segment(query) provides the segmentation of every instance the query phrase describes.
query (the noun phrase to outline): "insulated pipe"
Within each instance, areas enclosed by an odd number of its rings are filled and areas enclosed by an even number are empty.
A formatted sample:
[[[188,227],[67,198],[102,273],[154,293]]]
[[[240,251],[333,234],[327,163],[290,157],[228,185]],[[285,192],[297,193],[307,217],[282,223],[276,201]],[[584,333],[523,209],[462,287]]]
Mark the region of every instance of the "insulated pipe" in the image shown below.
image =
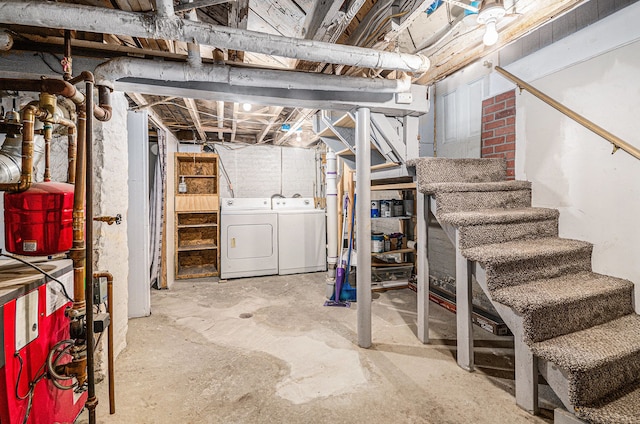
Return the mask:
[[[0,23],[61,29],[71,29],[96,33],[107,33],[145,38],[174,40],[235,50],[266,54],[314,62],[339,64],[357,67],[414,72],[426,72],[430,64],[428,58],[422,55],[392,52],[311,40],[293,38],[181,19],[174,16],[172,0],[157,0],[156,4],[158,12],[156,16],[140,13],[73,4],[42,2],[27,2],[6,0],[0,2]]]
[[[5,31],[0,31],[0,51],[8,51],[12,48],[13,44],[13,39],[12,35]]]
[[[15,183],[6,183],[0,184],[0,191],[13,192],[22,192],[30,188],[32,183],[33,160],[34,150],[34,129],[35,117],[40,114],[36,106],[28,105],[22,112],[23,133],[22,138],[22,154],[21,173],[19,182]]]
[[[108,61],[96,67],[95,74],[97,84],[111,88],[114,81],[124,78],[143,78],[162,81],[195,81],[228,84],[232,86],[259,87],[328,91],[349,91],[385,93],[409,92],[411,85],[410,76],[398,80],[376,79],[288,71],[241,68],[222,65],[203,65],[199,67],[193,67],[187,64],[171,62],[160,62],[142,59],[120,57]]]
[[[355,139],[356,138],[356,209],[357,232],[356,236],[357,250],[357,297],[358,302],[357,319],[357,329],[358,345],[363,348],[369,348],[372,342],[371,293],[371,220],[370,213],[371,195],[370,190],[371,186],[370,175],[371,162],[370,157],[371,152],[370,133],[370,110],[366,108],[357,108]]]
[[[169,17],[169,18],[174,16],[174,9],[173,0],[155,0],[156,10],[157,15],[164,18]]]
[[[107,278],[107,309],[110,319],[110,324],[108,327],[108,376],[109,396],[110,414],[115,414],[115,384],[114,361],[114,352],[113,311],[113,277],[111,273],[107,272],[97,272],[93,274],[94,278]]]
[[[200,67],[202,63],[200,48],[200,45],[196,42],[187,43],[188,56],[187,60],[189,65],[195,67]],[[185,16],[189,21],[196,22],[198,21],[196,9],[193,9],[185,13]],[[183,4],[187,4],[192,2],[192,0],[182,0],[181,3]]]

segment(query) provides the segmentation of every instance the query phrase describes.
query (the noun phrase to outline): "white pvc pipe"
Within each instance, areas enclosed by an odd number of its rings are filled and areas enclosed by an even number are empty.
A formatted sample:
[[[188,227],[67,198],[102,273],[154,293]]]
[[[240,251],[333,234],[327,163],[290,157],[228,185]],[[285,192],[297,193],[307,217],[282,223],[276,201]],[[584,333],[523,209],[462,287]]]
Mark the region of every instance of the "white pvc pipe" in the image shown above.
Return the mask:
[[[327,281],[325,289],[325,295],[328,300],[334,292],[336,272],[336,266],[338,262],[338,212],[337,185],[337,162],[335,153],[329,148],[326,155],[326,203],[327,225],[327,262],[328,264]]]
[[[366,108],[357,108],[355,137],[356,141],[356,212],[357,232],[356,236],[357,252],[357,325],[358,345],[363,348],[369,348],[372,342],[371,291],[371,218],[370,213],[371,195],[370,191],[371,185],[370,177],[371,173],[370,114],[370,110]]]
[[[375,79],[289,71],[269,70],[231,67],[224,65],[203,65],[199,67],[190,66],[189,64],[173,62],[159,62],[143,59],[119,57],[97,66],[94,73],[97,85],[103,85],[113,88],[113,82],[122,78],[136,78],[166,81],[192,81],[222,83],[236,86],[328,91],[350,91],[384,93],[404,92],[410,90],[411,84],[409,77],[398,80]]]
[[[151,16],[147,14],[80,5],[54,2],[27,2],[6,0],[0,2],[0,23],[64,29],[157,39],[174,40],[235,50],[259,53],[316,62],[340,64],[365,68],[396,70],[415,72],[424,72],[429,68],[430,62],[426,56],[371,49],[304,39],[299,39],[181,19],[173,15],[173,5],[171,0],[157,0],[158,16]]]
[[[327,224],[327,260],[330,268],[336,265],[338,260],[338,217],[337,180],[337,164],[335,153],[329,149],[326,155],[326,202]]]

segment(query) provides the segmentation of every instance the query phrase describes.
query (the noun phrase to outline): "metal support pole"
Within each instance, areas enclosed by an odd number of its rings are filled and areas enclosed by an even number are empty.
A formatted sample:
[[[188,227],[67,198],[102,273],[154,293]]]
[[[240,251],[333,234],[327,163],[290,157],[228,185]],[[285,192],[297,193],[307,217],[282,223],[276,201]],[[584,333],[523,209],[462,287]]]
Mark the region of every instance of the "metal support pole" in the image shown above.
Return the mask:
[[[430,207],[430,197],[417,190],[416,201],[417,232],[416,236],[417,244],[417,324],[417,337],[423,343],[429,343],[429,273],[428,250],[428,230]]]
[[[371,165],[370,130],[370,108],[358,108],[357,112],[355,136],[356,136],[356,210],[357,236],[356,240],[357,248],[357,323],[358,345],[363,348],[369,348],[372,342],[371,319],[371,224],[370,210],[371,194],[370,169]]]
[[[472,292],[471,277],[472,279],[471,261],[467,260],[462,254],[459,245],[459,233],[457,229],[455,233],[456,257],[456,310],[457,332],[457,362],[460,367],[468,371],[474,371],[473,341],[472,314]]]

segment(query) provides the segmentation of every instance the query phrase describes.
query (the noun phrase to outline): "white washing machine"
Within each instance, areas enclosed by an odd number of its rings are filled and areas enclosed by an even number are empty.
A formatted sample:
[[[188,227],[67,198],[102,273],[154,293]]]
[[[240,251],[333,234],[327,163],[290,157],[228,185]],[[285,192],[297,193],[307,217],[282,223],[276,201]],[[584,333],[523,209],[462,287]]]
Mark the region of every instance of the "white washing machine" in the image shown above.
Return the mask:
[[[221,272],[220,277],[224,279],[278,274],[278,220],[277,213],[271,209],[271,198],[222,198],[221,203],[221,215],[220,219],[221,231]]]
[[[273,198],[272,203],[272,208],[278,215],[278,266],[280,275],[322,271],[326,271],[326,224],[325,211],[321,209],[315,209],[314,198]]]

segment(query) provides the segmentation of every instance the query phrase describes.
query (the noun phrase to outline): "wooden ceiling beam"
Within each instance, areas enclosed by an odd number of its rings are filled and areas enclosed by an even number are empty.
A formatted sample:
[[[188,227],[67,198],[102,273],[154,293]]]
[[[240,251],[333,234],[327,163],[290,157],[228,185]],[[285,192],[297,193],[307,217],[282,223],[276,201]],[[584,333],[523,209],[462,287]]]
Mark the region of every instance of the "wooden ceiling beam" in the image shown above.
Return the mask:
[[[273,111],[273,116],[270,121],[266,124],[261,132],[257,135],[256,139],[256,143],[260,144],[263,143],[266,136],[277,121],[284,107],[273,107],[269,108]]]
[[[199,115],[199,114],[195,100],[190,98],[183,98],[184,101],[191,119],[198,134],[202,142],[207,142],[207,137],[206,132],[203,130]]]

